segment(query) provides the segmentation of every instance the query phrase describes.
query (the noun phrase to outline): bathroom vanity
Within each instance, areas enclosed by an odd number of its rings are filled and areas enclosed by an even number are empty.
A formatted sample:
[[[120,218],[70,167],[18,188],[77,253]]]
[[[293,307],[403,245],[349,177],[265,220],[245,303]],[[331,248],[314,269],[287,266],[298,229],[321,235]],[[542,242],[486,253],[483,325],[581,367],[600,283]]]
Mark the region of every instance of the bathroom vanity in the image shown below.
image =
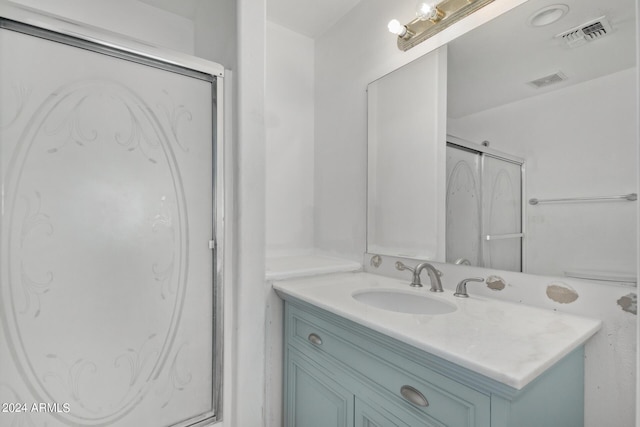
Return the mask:
[[[350,273],[277,282],[273,286],[285,302],[285,425],[290,427],[319,426],[467,426],[530,427],[547,426],[578,427],[583,425],[584,399],[584,342],[600,328],[599,321],[478,297],[455,299],[450,291],[429,295],[427,288],[409,289],[408,282],[365,273]],[[397,312],[403,308],[380,309],[353,297],[364,292],[409,293],[417,299],[426,297],[454,307],[453,311],[436,314],[417,314]]]

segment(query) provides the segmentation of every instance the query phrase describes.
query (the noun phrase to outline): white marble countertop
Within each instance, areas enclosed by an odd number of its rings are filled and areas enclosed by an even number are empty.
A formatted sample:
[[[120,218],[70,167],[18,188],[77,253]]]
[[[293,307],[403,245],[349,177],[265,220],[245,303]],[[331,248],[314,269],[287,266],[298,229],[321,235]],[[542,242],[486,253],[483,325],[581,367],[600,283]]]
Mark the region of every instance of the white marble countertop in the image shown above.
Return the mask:
[[[448,289],[441,293],[430,293],[427,286],[417,289],[408,286],[410,280],[400,280],[361,272],[337,274],[274,282],[273,287],[282,296],[291,296],[370,328],[514,388],[521,389],[566,355],[584,343],[600,329],[601,321],[473,295],[473,288],[469,289],[470,298],[456,298]],[[451,313],[436,315],[423,315],[399,313],[376,308],[355,300],[351,294],[364,289],[397,289],[451,302],[457,306],[457,310]]]

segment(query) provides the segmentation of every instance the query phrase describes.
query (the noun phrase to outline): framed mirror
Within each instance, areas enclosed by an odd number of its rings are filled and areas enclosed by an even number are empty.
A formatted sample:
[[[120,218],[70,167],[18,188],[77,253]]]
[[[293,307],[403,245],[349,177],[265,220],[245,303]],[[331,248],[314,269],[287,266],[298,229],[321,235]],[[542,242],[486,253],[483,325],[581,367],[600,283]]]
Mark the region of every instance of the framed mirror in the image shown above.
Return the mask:
[[[433,91],[420,97],[446,96],[446,138],[429,142],[436,151],[462,147],[464,153],[485,156],[475,160],[469,155],[468,165],[493,162],[496,157],[521,163],[510,172],[494,172],[482,176],[470,174],[461,182],[453,183],[451,173],[462,159],[448,154],[444,158],[446,172],[443,180],[424,179],[422,171],[407,177],[407,170],[374,177],[376,169],[369,163],[369,195],[388,176],[400,176],[417,193],[443,195],[437,203],[445,221],[429,223],[435,239],[424,240],[425,247],[445,241],[442,260],[437,254],[427,259],[467,263],[484,267],[555,276],[567,276],[635,284],[637,256],[637,132],[638,128],[635,1],[631,0],[612,0],[605,4],[591,0],[563,0],[561,5],[548,0],[530,0],[525,3],[449,43],[446,49],[446,65],[439,81],[447,80],[446,95]],[[451,191],[469,192],[476,188],[472,203],[452,198]],[[476,217],[464,220],[459,209],[468,210],[474,203],[478,205]],[[508,189],[519,189],[520,201],[504,196]],[[476,245],[479,252],[475,257],[461,255],[471,245]],[[369,239],[380,221],[372,221],[369,216]],[[419,227],[419,220],[403,223],[407,230]],[[462,238],[462,250],[455,249],[452,238]],[[402,242],[396,242],[399,249],[394,255],[402,255]],[[368,252],[377,253],[375,247],[368,243]],[[514,181],[519,167],[521,183]],[[403,72],[404,67],[391,74]]]

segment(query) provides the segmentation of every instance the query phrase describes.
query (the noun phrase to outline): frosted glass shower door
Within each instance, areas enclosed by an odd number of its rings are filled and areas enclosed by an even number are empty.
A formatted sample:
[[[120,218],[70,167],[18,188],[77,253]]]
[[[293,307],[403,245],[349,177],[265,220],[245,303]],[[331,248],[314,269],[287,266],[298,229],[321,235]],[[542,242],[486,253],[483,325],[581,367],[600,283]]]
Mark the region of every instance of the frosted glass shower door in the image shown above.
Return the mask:
[[[522,224],[521,165],[487,155],[483,155],[482,161],[483,179],[483,254],[485,267],[511,271],[522,271]]]
[[[480,157],[478,153],[447,146],[447,181],[446,204],[446,263],[467,263],[478,266],[482,266],[482,260],[480,236],[481,232],[481,208]]]
[[[216,82],[85,49],[3,28],[0,32],[0,174],[2,193],[0,269],[0,401],[24,404],[27,411],[0,412],[1,426],[161,426],[184,425],[213,416],[214,411],[213,362],[214,317],[213,253],[208,244],[213,235],[213,121]]]
[[[466,264],[512,271],[522,271],[522,164],[451,143],[447,147],[446,237],[446,261],[450,263]]]

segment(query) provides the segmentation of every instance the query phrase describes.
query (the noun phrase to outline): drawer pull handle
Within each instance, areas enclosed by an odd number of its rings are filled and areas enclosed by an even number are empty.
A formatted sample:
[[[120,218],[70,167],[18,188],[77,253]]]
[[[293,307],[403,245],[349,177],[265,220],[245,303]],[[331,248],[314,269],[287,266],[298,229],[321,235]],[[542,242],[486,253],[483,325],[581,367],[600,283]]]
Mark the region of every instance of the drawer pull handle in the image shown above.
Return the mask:
[[[322,345],[322,339],[317,334],[313,333],[311,333],[308,337],[308,339],[312,344],[317,345]]]
[[[417,406],[426,407],[430,406],[428,401],[421,392],[414,388],[408,385],[401,386],[400,392],[403,397],[404,398],[411,403]]]

